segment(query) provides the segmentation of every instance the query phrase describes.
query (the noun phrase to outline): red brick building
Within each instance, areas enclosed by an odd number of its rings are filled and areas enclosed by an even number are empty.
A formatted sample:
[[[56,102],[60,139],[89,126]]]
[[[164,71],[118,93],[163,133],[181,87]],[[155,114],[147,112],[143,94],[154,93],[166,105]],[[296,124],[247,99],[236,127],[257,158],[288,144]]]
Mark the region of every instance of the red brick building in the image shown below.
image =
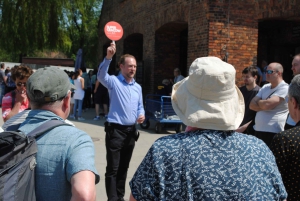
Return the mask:
[[[238,86],[241,82],[241,71],[246,67],[260,65],[263,58],[269,62],[280,62],[285,68],[284,78],[288,83],[292,77],[291,64],[292,56],[300,52],[300,0],[104,0],[99,25],[99,31],[100,55],[106,55],[106,49],[111,41],[104,36],[104,25],[110,21],[116,21],[120,23],[124,30],[123,38],[117,42],[117,53],[111,65],[110,71],[113,72],[120,55],[127,53],[132,54],[138,59],[137,81],[142,85],[144,94],[153,93],[156,87],[164,78],[173,78],[173,69],[177,67],[181,69],[183,75],[187,76],[189,67],[196,58],[204,56],[216,56],[226,60],[236,68]]]

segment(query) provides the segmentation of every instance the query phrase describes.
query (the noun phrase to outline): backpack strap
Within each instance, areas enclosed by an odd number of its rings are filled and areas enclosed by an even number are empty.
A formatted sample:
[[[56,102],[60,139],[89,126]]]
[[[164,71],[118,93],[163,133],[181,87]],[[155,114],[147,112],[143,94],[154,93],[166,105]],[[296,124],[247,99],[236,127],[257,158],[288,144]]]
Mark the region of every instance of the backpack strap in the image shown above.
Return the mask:
[[[276,90],[272,92],[266,99],[266,100],[270,98],[272,94],[276,92]]]
[[[69,126],[73,126],[71,125],[66,123],[59,120],[54,119],[50,119],[52,120],[47,121],[41,125],[37,127],[26,135],[29,137],[35,138],[52,129],[56,127],[64,125]],[[18,131],[19,127],[20,127],[21,123],[13,125],[7,127],[6,131]]]
[[[21,124],[22,123],[17,123],[19,124],[14,124],[9,126],[4,130],[6,131],[17,131],[19,128]]]
[[[54,119],[47,121],[33,130],[27,134],[28,137],[32,137],[36,138],[46,132],[53,129],[53,128],[64,125],[68,126],[72,126],[71,125],[61,121],[59,120]]]

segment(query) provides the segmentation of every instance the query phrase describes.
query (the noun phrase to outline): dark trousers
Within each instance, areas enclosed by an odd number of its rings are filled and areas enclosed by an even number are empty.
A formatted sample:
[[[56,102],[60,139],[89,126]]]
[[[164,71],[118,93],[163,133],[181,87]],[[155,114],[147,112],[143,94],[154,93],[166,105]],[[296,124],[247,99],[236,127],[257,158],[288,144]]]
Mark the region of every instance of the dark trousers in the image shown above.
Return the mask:
[[[95,87],[95,84],[92,84],[91,95],[91,99],[92,105],[90,106],[95,107],[95,101],[94,98],[95,100],[95,95],[94,91]]]
[[[264,141],[267,146],[270,147],[271,143],[273,139],[276,134],[276,133],[269,132],[255,131],[255,136],[260,139]]]
[[[131,159],[135,144],[134,133],[135,135],[136,130],[135,126],[124,126],[117,124],[110,123],[106,122],[105,125],[106,139],[105,137],[106,143],[106,148],[107,156],[106,154],[107,164],[105,176],[105,180],[106,192],[108,197],[108,201],[115,201],[122,200],[124,196],[125,192],[125,186],[128,168]]]
[[[91,88],[88,88],[84,90],[85,92],[83,103],[83,109],[90,108],[91,108]]]

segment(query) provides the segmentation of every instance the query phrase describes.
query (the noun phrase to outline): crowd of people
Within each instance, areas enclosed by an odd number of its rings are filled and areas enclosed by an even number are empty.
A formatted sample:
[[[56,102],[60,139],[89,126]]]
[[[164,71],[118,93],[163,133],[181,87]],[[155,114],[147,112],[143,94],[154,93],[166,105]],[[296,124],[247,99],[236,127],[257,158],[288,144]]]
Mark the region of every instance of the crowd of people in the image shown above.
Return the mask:
[[[131,191],[130,201],[141,200],[300,200],[299,158],[300,132],[300,54],[295,56],[292,62],[293,79],[289,85],[283,79],[283,66],[276,62],[268,63],[262,72],[265,76],[259,75],[257,67],[248,67],[241,71],[245,86],[239,88],[235,85],[236,71],[233,66],[216,57],[199,57],[190,65],[188,77],[184,78],[178,69],[174,70],[174,80],[163,79],[164,93],[171,96],[172,106],[182,122],[187,126],[184,132],[163,137],[154,142],[129,183]],[[109,201],[124,201],[127,173],[135,145],[139,138],[139,132],[135,125],[144,122],[145,116],[141,86],[134,79],[137,67],[135,56],[129,54],[121,55],[119,63],[120,72],[116,75],[108,75],[109,66],[117,50],[115,43],[111,43],[107,50],[107,54],[97,70],[87,73],[85,67],[72,72],[61,73],[61,69],[54,67],[39,68],[36,72],[24,65],[15,66],[6,74],[1,64],[0,74],[2,101],[2,114],[5,124],[1,127],[5,129],[13,125],[18,125],[21,132],[28,133],[50,119],[56,119],[71,125],[63,125],[50,130],[37,139],[38,149],[36,171],[36,192],[37,200],[96,200],[96,185],[100,178],[95,166],[94,144],[86,132],[76,128],[67,118],[83,120],[83,110],[95,106],[95,120],[100,120],[100,107],[106,119],[104,126],[107,164],[105,175],[106,193]],[[13,80],[15,88],[7,82],[8,78]],[[10,90],[5,94],[5,89]]]
[[[107,118],[109,101],[108,91],[97,79],[97,70],[90,70],[87,74],[85,66],[73,72],[64,70],[68,75],[71,83],[75,85],[76,89],[72,91],[71,102],[71,109],[70,118],[75,119],[82,121],[86,119],[81,114],[90,109],[95,107],[95,116],[93,120],[100,120],[102,115],[105,119]]]

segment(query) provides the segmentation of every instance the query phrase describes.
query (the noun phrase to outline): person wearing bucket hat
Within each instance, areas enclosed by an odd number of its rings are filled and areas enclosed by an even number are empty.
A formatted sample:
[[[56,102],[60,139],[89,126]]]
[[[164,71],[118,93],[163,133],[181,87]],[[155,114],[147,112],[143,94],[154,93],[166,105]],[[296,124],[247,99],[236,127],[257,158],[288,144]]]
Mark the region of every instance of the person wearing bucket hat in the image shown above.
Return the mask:
[[[38,150],[37,157],[37,163],[35,171],[35,184],[36,200],[96,200],[96,190],[95,183],[98,183],[100,179],[95,166],[94,153],[94,145],[89,135],[75,127],[66,125],[61,125],[50,130],[37,138],[37,146]],[[39,69],[30,76],[26,83],[27,95],[30,102],[31,108],[24,122],[20,125],[19,130],[26,134],[49,120],[54,119],[64,122],[68,117],[70,110],[71,91],[75,86],[70,83],[68,76],[65,72],[56,67],[46,67]]]
[[[189,129],[185,132],[160,138],[151,147],[130,182],[131,193],[130,200],[251,200],[286,200],[287,194],[272,153],[262,141],[253,136],[242,134],[235,131],[242,122],[245,108],[243,96],[235,84],[236,71],[234,67],[216,57],[202,57],[195,60],[190,67],[189,76],[174,85],[171,98],[173,107],[176,113]]]

